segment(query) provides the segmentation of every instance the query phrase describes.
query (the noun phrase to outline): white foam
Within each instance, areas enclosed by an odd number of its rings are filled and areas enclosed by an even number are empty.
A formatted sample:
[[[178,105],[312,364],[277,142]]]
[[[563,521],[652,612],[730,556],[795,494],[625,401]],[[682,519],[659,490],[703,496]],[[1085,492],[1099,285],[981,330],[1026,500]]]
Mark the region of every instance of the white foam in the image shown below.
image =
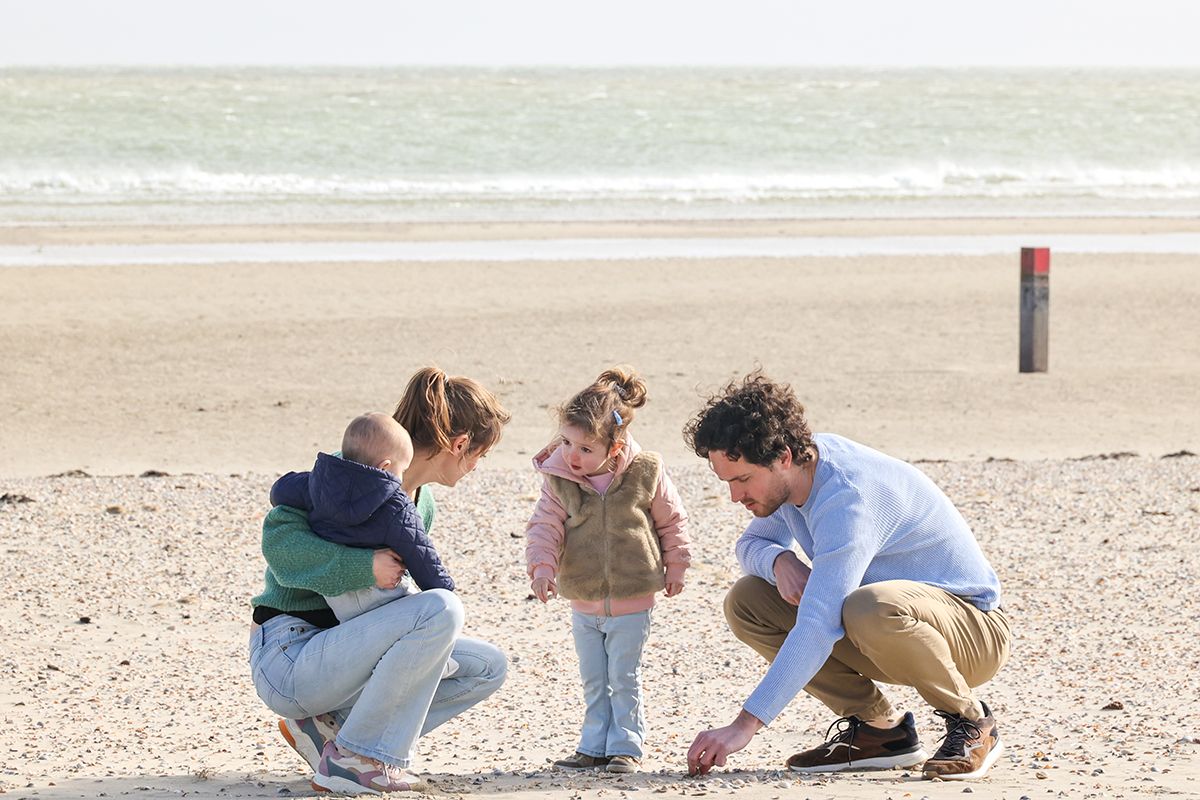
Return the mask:
[[[26,202],[38,200],[106,202],[206,202],[243,199],[277,201],[302,198],[308,200],[418,203],[428,201],[488,202],[519,200],[537,202],[620,201],[719,202],[742,203],[832,199],[887,199],[1084,197],[1179,200],[1200,199],[1200,164],[1166,164],[1157,169],[1120,169],[1107,166],[1008,166],[944,162],[897,165],[870,172],[794,172],[609,175],[447,175],[416,178],[270,173],[213,172],[186,165],[141,171],[106,168],[79,171],[0,164],[0,195]]]
[[[24,267],[262,263],[600,261],[613,260],[772,258],[938,255],[978,256],[1017,253],[1021,247],[1048,247],[1058,253],[1121,253],[1200,254],[1200,233],[1163,233],[1134,235],[1081,234],[1024,235],[722,238],[584,238],[457,241],[312,242],[0,246],[0,267]]]

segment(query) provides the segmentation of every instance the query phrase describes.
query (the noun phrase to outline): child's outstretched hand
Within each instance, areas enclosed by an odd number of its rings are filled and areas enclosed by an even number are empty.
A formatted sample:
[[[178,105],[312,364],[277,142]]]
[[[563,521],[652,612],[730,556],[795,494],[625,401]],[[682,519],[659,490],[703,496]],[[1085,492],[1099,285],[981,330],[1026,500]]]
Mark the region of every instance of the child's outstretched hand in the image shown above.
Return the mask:
[[[531,588],[533,592],[541,602],[546,603],[552,597],[557,597],[557,588],[556,583],[552,578],[546,577],[540,577],[532,581]]]
[[[673,597],[679,594],[683,591],[684,586],[684,582],[667,582],[665,588],[665,597]]]

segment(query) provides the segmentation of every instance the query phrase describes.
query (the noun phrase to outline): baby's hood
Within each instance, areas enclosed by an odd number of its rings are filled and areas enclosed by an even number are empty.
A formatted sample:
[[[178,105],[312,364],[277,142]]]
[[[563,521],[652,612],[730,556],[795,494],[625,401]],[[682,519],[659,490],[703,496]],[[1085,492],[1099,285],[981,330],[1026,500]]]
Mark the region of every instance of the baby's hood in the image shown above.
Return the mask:
[[[347,527],[360,525],[370,517],[401,488],[399,479],[386,471],[321,452],[309,476],[309,487],[313,516],[332,526]]]
[[[564,478],[583,485],[589,485],[586,479],[571,472],[561,453],[559,443],[555,441],[545,446],[532,460],[535,469],[540,472]],[[627,435],[623,446],[616,456],[615,477],[620,475],[627,470],[632,459],[641,452],[641,447],[632,437]]]

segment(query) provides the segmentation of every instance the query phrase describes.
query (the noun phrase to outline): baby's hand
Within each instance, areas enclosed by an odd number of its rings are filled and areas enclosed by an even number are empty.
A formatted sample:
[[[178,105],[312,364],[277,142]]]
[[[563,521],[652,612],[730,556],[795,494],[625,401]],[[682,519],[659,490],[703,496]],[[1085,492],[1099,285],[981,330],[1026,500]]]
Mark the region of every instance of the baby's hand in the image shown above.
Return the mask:
[[[533,592],[541,602],[546,603],[552,597],[557,597],[557,587],[555,582],[552,578],[546,577],[540,577],[532,581],[531,588]]]
[[[684,582],[667,582],[665,588],[665,593],[666,597],[674,597],[683,591],[684,586]]]

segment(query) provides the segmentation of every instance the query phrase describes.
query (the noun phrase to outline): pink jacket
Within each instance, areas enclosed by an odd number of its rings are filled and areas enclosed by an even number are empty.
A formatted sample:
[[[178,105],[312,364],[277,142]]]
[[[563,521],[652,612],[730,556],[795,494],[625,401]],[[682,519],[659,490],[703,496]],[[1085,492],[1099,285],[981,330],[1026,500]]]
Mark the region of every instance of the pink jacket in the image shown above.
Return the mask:
[[[662,549],[666,583],[682,583],[684,573],[690,563],[690,538],[687,531],[687,515],[678,492],[663,469],[651,505],[651,517]],[[527,571],[530,578],[556,577],[565,536],[564,529],[567,511],[552,490],[548,481],[544,480],[541,495],[526,529],[527,542],[526,551]],[[638,597],[594,601],[572,600],[572,608],[584,614],[615,616],[643,611],[654,606],[655,594]],[[541,473],[558,476],[589,487],[583,478],[575,476],[568,468],[557,445],[547,446],[533,458],[534,467]],[[630,436],[617,457],[614,477],[624,472],[633,458],[642,450]]]

